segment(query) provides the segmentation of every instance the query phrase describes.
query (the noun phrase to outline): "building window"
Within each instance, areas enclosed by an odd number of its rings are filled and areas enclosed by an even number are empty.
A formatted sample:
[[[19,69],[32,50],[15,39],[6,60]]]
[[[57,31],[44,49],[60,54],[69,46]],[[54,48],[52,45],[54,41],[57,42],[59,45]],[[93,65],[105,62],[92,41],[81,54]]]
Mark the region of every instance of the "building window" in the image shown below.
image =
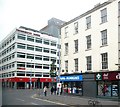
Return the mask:
[[[34,51],[34,46],[30,45],[27,45],[27,49],[30,50]]]
[[[37,43],[42,43],[42,39],[38,38],[36,38],[35,41]]]
[[[36,55],[35,58],[35,60],[42,60],[42,56],[40,55]]]
[[[24,49],[25,49],[25,44],[22,44],[18,43],[17,46],[17,48]]]
[[[34,54],[27,54],[27,58],[30,59],[34,59]]]
[[[101,11],[101,23],[103,23],[107,22],[107,9],[106,8],[102,10]]]
[[[49,53],[49,48],[43,48],[43,52],[48,53]]]
[[[25,69],[25,63],[23,62],[17,62],[17,68],[23,68],[24,67]]]
[[[49,40],[44,40],[44,44],[49,45]]]
[[[42,47],[35,47],[35,51],[42,52]]]
[[[42,69],[42,64],[35,64],[35,68],[40,69]]]
[[[76,40],[74,40],[75,48],[75,53],[78,52],[78,39]]]
[[[51,42],[51,46],[56,46],[56,42],[52,41]]]
[[[65,55],[68,55],[68,43],[65,43]]]
[[[92,61],[91,56],[87,56],[86,58],[87,66],[87,70],[92,70]]]
[[[27,39],[26,38],[26,35],[20,34],[18,34],[17,38],[23,40]]]
[[[87,45],[87,49],[91,49],[91,35],[87,35],[89,36],[86,36]]]
[[[75,22],[74,25],[74,29],[76,35],[78,32],[78,22]]]
[[[68,27],[65,27],[65,38],[68,37]]]
[[[49,56],[43,56],[43,61],[49,61]]]
[[[78,58],[76,58],[75,60],[74,58],[75,67],[75,71],[78,71]]]
[[[91,16],[87,17],[86,18],[86,28],[89,29],[91,28]]]
[[[108,69],[108,54],[107,53],[103,53],[102,55],[101,53],[102,63],[102,69]]]
[[[65,63],[65,71],[68,72],[68,60],[66,60]]]
[[[27,40],[33,42],[34,42],[34,37],[28,36],[27,35]]]
[[[107,96],[118,97],[119,96],[118,92],[119,94],[119,87],[118,89],[119,86],[117,81],[110,81],[112,82],[104,81],[98,81],[97,86],[98,96]]]
[[[103,30],[102,32],[101,30],[101,37],[102,45],[106,45],[107,43],[107,30]]]
[[[49,65],[47,64],[43,64],[43,69],[49,69]]]
[[[19,53],[18,51],[17,56],[19,58],[25,58],[25,53]]]
[[[53,49],[51,49],[51,54],[56,54],[57,50]]]
[[[118,2],[118,16],[120,16],[120,2]]]
[[[29,68],[34,68],[34,63],[27,63],[26,67],[27,66]]]

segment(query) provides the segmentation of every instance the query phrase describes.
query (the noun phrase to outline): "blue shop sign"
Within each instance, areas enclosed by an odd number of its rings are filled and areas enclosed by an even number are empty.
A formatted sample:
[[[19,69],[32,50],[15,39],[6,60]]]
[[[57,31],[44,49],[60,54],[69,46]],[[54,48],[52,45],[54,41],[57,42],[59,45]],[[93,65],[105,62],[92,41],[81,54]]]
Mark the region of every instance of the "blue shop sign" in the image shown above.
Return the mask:
[[[70,76],[60,76],[60,81],[82,81],[83,79],[82,75],[74,75]]]

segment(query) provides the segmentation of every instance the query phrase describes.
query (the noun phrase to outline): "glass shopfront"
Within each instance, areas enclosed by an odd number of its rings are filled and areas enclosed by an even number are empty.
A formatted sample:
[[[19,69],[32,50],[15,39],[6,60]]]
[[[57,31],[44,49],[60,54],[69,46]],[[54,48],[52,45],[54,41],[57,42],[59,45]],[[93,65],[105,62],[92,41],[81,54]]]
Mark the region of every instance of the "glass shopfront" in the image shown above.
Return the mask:
[[[102,73],[98,73],[95,75],[97,83],[97,95],[99,96],[114,97],[119,97],[119,91],[120,93],[119,84],[120,76],[120,72],[100,72]]]
[[[97,85],[98,83],[97,87],[98,93],[97,92],[98,96],[105,96],[118,97],[118,82],[116,81],[111,82],[113,81],[109,82],[110,81],[98,81]]]
[[[83,84],[82,79],[82,75],[71,75],[67,76],[62,76],[61,75],[60,80],[63,84],[62,88],[63,86],[63,92],[67,93],[76,94],[82,95],[83,85],[82,87]]]

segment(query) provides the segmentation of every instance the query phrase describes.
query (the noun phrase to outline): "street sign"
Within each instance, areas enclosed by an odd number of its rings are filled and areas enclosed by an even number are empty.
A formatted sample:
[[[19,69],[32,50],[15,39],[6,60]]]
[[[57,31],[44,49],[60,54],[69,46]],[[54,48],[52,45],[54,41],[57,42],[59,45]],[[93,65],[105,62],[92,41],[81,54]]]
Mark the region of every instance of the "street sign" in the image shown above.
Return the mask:
[[[61,88],[61,83],[57,83],[57,88]]]

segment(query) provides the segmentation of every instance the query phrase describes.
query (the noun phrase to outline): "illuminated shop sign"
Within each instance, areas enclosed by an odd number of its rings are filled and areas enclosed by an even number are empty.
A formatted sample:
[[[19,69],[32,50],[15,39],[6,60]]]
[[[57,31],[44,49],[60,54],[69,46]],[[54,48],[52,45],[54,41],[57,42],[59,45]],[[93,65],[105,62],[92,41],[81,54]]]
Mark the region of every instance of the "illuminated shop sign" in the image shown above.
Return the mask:
[[[71,76],[60,76],[60,81],[82,81],[83,80],[82,75],[75,75]]]
[[[120,72],[116,72],[118,71],[114,72],[103,72],[95,74],[95,79],[98,80],[120,80]]]

